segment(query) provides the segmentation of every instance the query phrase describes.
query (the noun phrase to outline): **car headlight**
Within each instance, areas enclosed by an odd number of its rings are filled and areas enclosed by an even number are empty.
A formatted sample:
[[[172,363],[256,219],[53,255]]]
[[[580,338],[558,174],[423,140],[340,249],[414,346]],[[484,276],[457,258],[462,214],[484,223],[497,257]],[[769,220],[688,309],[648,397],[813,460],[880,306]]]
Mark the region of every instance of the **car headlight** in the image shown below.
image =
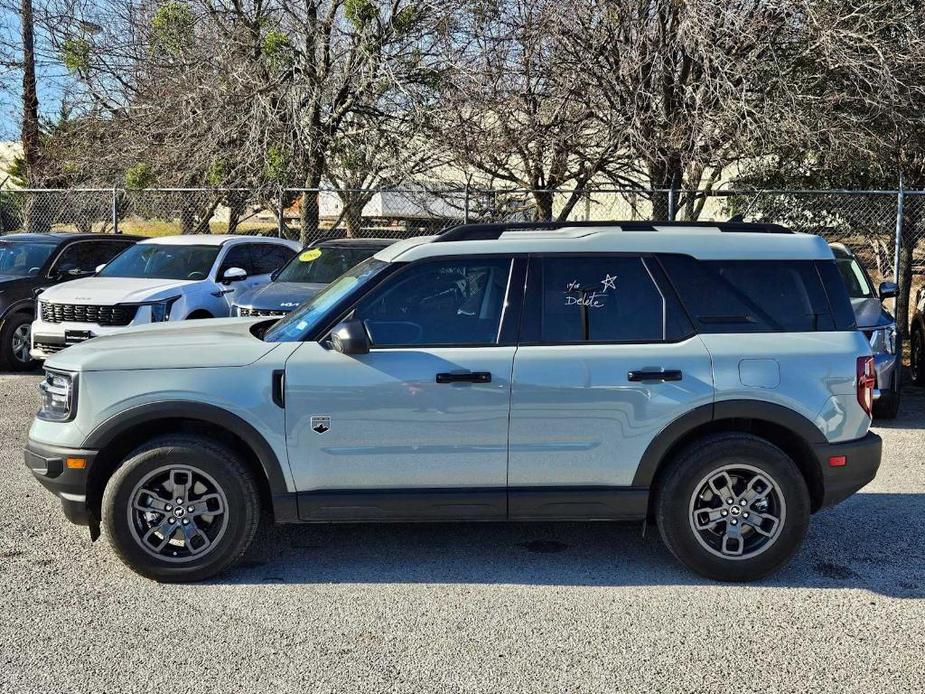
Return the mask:
[[[37,416],[42,419],[58,422],[72,421],[76,413],[76,397],[77,375],[73,373],[46,369],[44,378],[39,387],[41,392],[42,404]]]
[[[895,323],[891,325],[873,330],[870,340],[871,348],[874,354],[881,354],[885,353],[892,354],[896,354],[896,342],[897,332]]]
[[[151,322],[164,322],[169,320],[170,316],[170,311],[174,303],[181,297],[177,296],[159,301],[150,303],[151,313]]]

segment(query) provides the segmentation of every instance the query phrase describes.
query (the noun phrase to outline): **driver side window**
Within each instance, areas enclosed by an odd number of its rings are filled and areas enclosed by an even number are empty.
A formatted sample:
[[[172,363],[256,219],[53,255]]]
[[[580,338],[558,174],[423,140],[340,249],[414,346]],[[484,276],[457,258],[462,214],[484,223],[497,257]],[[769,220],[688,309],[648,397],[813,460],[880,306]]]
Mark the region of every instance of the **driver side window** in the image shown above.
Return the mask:
[[[460,258],[423,262],[397,274],[361,301],[354,312],[354,319],[363,321],[373,347],[459,345],[489,345],[497,343],[505,297],[512,261],[506,258],[468,259]]]

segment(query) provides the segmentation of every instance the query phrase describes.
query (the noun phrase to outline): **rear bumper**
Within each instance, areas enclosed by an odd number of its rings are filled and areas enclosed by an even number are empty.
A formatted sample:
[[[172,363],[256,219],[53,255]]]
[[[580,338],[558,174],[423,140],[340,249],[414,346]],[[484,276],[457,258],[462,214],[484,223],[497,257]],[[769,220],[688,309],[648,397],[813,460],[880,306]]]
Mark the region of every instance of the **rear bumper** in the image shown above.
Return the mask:
[[[881,463],[882,439],[877,435],[869,431],[865,437],[853,441],[816,445],[813,449],[821,470],[823,486],[823,497],[821,508],[834,506],[853,494],[874,479]],[[831,466],[830,460],[841,456],[845,457],[845,465]]]
[[[73,523],[81,525],[89,525],[91,518],[86,502],[86,493],[87,473],[99,451],[59,447],[40,443],[29,439],[24,450],[25,464],[40,483],[60,499],[65,516]],[[82,458],[86,461],[83,468],[72,468],[67,466],[66,461],[70,458]]]

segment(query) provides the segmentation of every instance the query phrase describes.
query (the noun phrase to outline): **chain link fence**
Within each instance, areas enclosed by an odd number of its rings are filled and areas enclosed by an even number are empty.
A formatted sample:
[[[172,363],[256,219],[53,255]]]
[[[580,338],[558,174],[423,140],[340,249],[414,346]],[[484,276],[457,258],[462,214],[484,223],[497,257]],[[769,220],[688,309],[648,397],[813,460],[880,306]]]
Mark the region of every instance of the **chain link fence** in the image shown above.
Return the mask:
[[[377,190],[328,190],[287,189],[271,191],[240,189],[0,189],[0,234],[22,231],[41,232],[57,231],[127,233],[151,236],[198,233],[280,235],[307,243],[329,237],[363,237],[400,238],[435,233],[466,222],[558,220],[579,221],[671,219],[685,221],[738,220],[778,222],[795,230],[820,234],[829,241],[843,243],[854,251],[876,282],[896,278],[908,303],[925,272],[925,191],[787,190],[720,190],[702,191],[595,188],[586,190],[544,191],[418,186],[401,189]]]

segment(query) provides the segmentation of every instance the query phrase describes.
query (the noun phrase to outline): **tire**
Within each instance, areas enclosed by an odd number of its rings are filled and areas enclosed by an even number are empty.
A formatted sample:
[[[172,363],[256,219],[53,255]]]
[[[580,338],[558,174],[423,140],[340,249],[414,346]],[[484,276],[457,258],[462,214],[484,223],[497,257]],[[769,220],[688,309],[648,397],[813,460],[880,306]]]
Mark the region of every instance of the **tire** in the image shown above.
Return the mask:
[[[910,351],[910,375],[914,384],[920,386],[925,386],[925,334],[921,329],[913,330],[911,338]]]
[[[872,411],[874,419],[889,420],[895,419],[898,415],[900,403],[900,393],[893,390],[881,391],[881,396],[874,402]]]
[[[229,448],[207,438],[193,435],[176,435],[156,438],[132,452],[117,470],[106,486],[102,504],[103,522],[107,536],[120,559],[136,573],[160,582],[195,582],[211,577],[227,569],[244,554],[254,537],[260,518],[259,494],[251,474],[239,455]],[[133,508],[133,498],[143,507],[151,511]],[[179,495],[183,497],[183,504],[174,504]],[[184,492],[183,483],[193,486]]]
[[[3,321],[0,331],[0,364],[6,369],[19,372],[34,370],[38,367],[39,362],[28,355],[31,347],[31,326],[33,319],[31,315],[24,313],[14,313]]]
[[[743,432],[709,435],[681,452],[669,465],[656,488],[655,515],[662,539],[674,556],[689,568],[702,576],[721,581],[741,582],[759,579],[777,571],[789,561],[799,548],[807,531],[810,512],[810,499],[806,483],[795,463],[780,449],[764,439]],[[711,480],[720,491],[726,491],[732,481],[732,504],[711,489]],[[710,528],[698,531],[694,528],[694,517]],[[758,522],[762,532],[755,531],[756,511],[764,519]],[[752,496],[751,506],[738,503],[746,496]],[[770,482],[770,491],[763,494],[763,479]],[[747,491],[746,484],[751,479],[754,491]],[[721,478],[721,470],[726,470],[727,478]]]

